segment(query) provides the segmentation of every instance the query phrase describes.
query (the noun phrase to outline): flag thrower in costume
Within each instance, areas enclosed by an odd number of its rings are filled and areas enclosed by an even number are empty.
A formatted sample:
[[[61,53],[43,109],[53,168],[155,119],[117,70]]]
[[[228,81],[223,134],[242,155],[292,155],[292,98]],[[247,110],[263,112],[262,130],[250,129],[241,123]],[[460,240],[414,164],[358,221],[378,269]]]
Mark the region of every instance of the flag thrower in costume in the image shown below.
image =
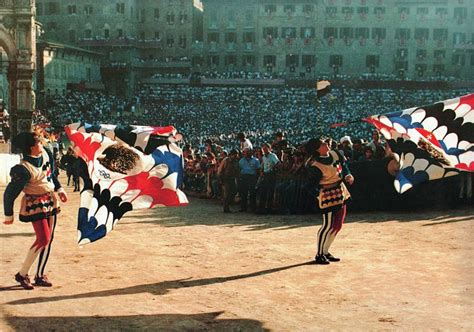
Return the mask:
[[[176,206],[188,204],[186,196],[179,188],[182,182],[183,174],[183,163],[182,150],[174,143],[182,138],[172,126],[165,127],[133,126],[122,127],[111,125],[103,125],[95,126],[79,123],[75,123],[65,127],[66,133],[73,144],[77,155],[85,161],[83,175],[85,177],[78,216],[78,243],[83,244],[93,242],[105,236],[121,218],[126,212],[137,209],[152,208],[156,206]]]
[[[474,93],[465,96],[443,101],[430,105],[412,108],[393,113],[381,115],[375,115],[363,120],[372,124],[382,133],[400,165],[400,168],[394,183],[397,191],[403,193],[417,184],[425,181],[443,178],[465,172],[474,172]]]

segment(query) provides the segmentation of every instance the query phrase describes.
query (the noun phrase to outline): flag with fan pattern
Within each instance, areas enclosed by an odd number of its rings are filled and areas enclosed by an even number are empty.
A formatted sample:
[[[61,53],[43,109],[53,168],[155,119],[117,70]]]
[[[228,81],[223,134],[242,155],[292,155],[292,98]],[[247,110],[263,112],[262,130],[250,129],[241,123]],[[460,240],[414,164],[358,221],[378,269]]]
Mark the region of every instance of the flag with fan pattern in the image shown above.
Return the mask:
[[[421,182],[438,179],[458,174],[462,172],[474,172],[474,93],[464,96],[420,107],[416,107],[388,114],[372,116],[364,120],[374,125],[383,135],[400,165],[394,184],[397,191],[403,193]]]
[[[84,161],[83,168],[84,187],[82,191],[78,216],[78,243],[83,244],[93,242],[107,235],[126,212],[138,209],[145,209],[160,206],[182,206],[188,203],[186,196],[180,189],[183,177],[183,159],[181,150],[175,143],[182,138],[173,127],[94,125],[79,123],[73,123],[64,128],[78,156]]]

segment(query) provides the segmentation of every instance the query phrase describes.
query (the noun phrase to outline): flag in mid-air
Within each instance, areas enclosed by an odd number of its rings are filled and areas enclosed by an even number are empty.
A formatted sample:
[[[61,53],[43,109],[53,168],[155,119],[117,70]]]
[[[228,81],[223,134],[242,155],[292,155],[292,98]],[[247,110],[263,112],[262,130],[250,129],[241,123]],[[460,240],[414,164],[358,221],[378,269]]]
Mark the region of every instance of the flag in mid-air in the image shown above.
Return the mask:
[[[317,97],[318,99],[328,94],[331,90],[331,84],[330,82],[326,80],[321,80],[323,81],[319,81],[316,83]]]
[[[389,114],[371,116],[363,120],[372,124],[382,133],[400,165],[400,168],[395,180],[395,188],[399,193],[403,193],[417,184],[425,181],[437,179],[459,174],[459,172],[474,172],[474,93],[465,96],[443,101],[430,105],[412,108]]]
[[[95,126],[81,123],[73,123],[64,128],[78,156],[84,160],[85,177],[78,216],[78,243],[83,244],[93,242],[105,236],[114,226],[126,212],[137,209],[152,208],[156,206],[176,206],[188,204],[186,196],[179,188],[182,182],[183,174],[183,161],[181,149],[174,143],[182,138],[174,127],[128,126],[123,127],[112,125],[99,125]]]

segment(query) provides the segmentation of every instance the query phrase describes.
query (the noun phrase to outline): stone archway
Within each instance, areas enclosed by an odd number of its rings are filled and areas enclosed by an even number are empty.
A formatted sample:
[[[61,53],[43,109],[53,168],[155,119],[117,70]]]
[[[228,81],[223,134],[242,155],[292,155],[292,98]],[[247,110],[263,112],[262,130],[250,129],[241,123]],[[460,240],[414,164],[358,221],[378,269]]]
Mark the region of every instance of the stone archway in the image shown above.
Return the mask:
[[[34,18],[35,14],[35,0],[2,0],[0,8],[0,46],[4,49],[8,59],[8,69],[7,76],[9,88],[8,108],[10,115],[10,124],[12,136],[19,132],[31,130],[32,116],[34,106],[33,89],[33,75],[35,70],[36,52],[36,26]]]

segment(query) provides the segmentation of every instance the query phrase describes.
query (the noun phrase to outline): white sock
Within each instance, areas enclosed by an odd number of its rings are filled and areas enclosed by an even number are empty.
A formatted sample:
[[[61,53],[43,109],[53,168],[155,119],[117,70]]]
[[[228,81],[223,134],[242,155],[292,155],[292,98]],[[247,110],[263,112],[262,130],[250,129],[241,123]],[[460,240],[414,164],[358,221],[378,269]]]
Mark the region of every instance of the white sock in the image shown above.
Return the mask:
[[[30,248],[25,259],[21,268],[19,272],[21,276],[25,277],[25,276],[29,274],[30,269],[33,263],[38,255],[40,251],[35,247],[31,247],[33,248]]]

